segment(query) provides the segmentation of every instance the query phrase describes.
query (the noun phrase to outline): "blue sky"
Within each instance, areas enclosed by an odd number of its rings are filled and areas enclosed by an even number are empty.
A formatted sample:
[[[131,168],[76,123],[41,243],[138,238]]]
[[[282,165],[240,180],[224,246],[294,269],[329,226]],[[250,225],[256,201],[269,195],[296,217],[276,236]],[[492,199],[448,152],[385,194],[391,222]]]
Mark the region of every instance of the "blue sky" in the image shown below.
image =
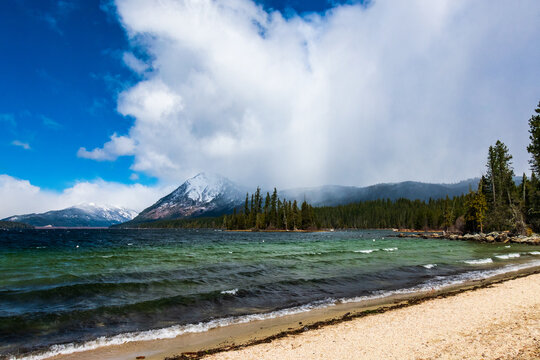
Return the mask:
[[[119,93],[139,80],[139,76],[129,69],[122,60],[123,53],[131,48],[124,29],[118,21],[112,1],[94,0],[5,0],[0,3],[0,66],[1,70],[0,94],[0,143],[2,155],[0,162],[1,172],[22,179],[30,179],[34,185],[60,191],[79,180],[100,178],[118,182],[132,182],[130,166],[132,161],[129,157],[122,157],[113,162],[98,162],[77,157],[77,150],[82,146],[93,148],[100,146],[114,133],[125,134],[132,124],[132,119],[118,114],[116,100]],[[260,2],[267,8],[289,13],[293,11],[303,12],[322,11],[332,6],[328,1],[321,0],[317,1],[280,0]],[[156,182],[156,178],[139,172],[137,182],[152,184]]]
[[[137,79],[121,60],[122,51],[129,46],[123,30],[114,17],[103,11],[98,1],[41,1],[7,0],[0,3],[0,53],[0,67],[2,72],[0,86],[0,112],[5,120],[1,122],[0,144],[1,148],[0,167],[4,172],[21,179],[32,179],[33,184],[53,189],[62,189],[79,179],[100,177],[118,181],[126,180],[129,176],[129,159],[122,159],[117,163],[99,163],[77,158],[76,153],[81,144],[98,146],[108,134],[117,131],[127,131],[131,121],[117,114],[115,100],[118,92]],[[28,149],[13,145],[13,140],[30,145]]]
[[[0,206],[0,216],[64,206],[80,201],[112,202],[140,209],[199,171],[217,172],[246,185],[289,187],[329,184],[360,185],[397,181],[453,182],[483,174],[487,147],[499,138],[509,146],[517,174],[527,170],[527,122],[540,98],[539,2],[531,0],[512,4],[496,1],[465,2],[446,0],[431,3],[415,0],[405,3],[380,0],[368,3],[355,1],[245,0],[224,1],[162,0],[2,0],[0,10],[0,195],[13,197]],[[19,192],[29,197],[18,202]]]

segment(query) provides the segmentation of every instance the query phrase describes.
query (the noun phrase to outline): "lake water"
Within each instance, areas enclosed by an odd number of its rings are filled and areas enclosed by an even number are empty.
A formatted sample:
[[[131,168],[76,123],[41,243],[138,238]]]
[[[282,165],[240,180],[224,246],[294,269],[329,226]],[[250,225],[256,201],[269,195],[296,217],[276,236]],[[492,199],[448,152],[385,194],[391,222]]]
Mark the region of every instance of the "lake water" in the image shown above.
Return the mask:
[[[540,265],[540,247],[512,244],[487,244],[459,241],[392,238],[390,231],[357,231],[302,233],[270,233],[226,232],[214,230],[120,230],[36,230],[0,232],[0,357],[29,357],[40,358],[59,353],[67,353],[128,341],[172,337],[187,332],[200,332],[218,326],[280,316],[345,302],[437,287],[485,277],[526,267]]]

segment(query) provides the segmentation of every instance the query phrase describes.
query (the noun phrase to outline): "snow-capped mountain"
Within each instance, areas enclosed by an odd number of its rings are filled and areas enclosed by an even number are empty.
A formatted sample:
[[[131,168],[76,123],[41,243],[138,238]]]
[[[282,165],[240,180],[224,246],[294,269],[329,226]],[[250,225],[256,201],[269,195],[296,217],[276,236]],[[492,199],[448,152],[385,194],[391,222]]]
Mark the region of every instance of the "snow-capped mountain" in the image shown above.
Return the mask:
[[[104,227],[125,222],[131,220],[137,215],[137,211],[119,207],[107,205],[97,205],[93,203],[83,203],[75,206],[60,210],[56,210],[38,214],[31,214],[12,216],[2,220],[9,221],[14,221],[26,223],[35,226],[69,227]]]
[[[215,216],[232,212],[234,208],[243,204],[247,190],[220,175],[204,173],[200,173],[184,182],[181,186],[168,195],[162,198],[153,205],[141,212],[133,221],[135,223],[166,219],[170,219],[189,218],[203,216]]]

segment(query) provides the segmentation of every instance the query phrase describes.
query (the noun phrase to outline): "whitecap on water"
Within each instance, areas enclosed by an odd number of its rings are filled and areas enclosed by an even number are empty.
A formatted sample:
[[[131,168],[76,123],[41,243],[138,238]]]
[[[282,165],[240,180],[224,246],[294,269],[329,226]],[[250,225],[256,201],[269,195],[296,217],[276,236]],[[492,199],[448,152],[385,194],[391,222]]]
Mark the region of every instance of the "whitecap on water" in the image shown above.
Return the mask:
[[[381,249],[384,251],[395,251],[399,249],[396,247],[392,248],[387,248]]]
[[[494,261],[490,258],[486,258],[484,259],[466,260],[462,261],[465,263],[475,265],[482,264],[486,264],[491,263]]]
[[[424,265],[421,265],[424,267],[428,269],[429,269],[433,268],[437,266],[437,264],[428,264]]]
[[[236,288],[234,289],[221,291],[220,293],[223,294],[236,295],[238,291],[238,289]]]
[[[91,350],[105,346],[118,345],[138,341],[145,341],[161,339],[170,339],[186,333],[199,333],[208,331],[212,329],[259,320],[264,320],[286,316],[310,311],[335,305],[336,299],[326,299],[308,304],[266,313],[246,315],[242,316],[221,318],[195,324],[179,325],[175,325],[170,327],[137,332],[125,333],[109,337],[103,336],[93,340],[82,343],[73,343],[54,345],[44,352],[32,354],[22,357],[11,357],[11,359],[40,360],[55,356],[76,353]]]
[[[500,259],[505,259],[516,258],[520,257],[520,254],[518,253],[509,253],[511,254],[497,255],[495,256]]]

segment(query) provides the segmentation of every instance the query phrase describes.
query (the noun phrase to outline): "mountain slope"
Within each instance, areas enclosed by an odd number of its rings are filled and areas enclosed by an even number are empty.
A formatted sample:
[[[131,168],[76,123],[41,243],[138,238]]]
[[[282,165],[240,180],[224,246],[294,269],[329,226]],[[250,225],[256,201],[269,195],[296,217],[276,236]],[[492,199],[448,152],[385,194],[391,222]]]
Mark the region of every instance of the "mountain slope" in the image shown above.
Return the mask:
[[[246,193],[254,190],[244,188],[221,176],[202,173],[186,181],[174,191],[140,213],[136,218],[121,226],[161,220],[184,219],[217,216],[233,212],[234,208],[243,208]],[[471,179],[455,184],[430,184],[411,181],[391,184],[380,184],[364,187],[328,185],[319,187],[284,190],[279,193],[279,197],[301,202],[305,199],[314,206],[332,206],[382,198],[394,200],[402,198],[426,200],[460,195],[468,192],[469,188],[477,189],[478,179]]]
[[[333,206],[350,203],[364,201],[380,199],[388,199],[395,200],[401,198],[406,198],[412,200],[425,200],[443,198],[447,196],[451,197],[464,194],[469,191],[469,187],[473,189],[477,189],[479,179],[470,179],[454,184],[433,184],[409,181],[397,183],[386,183],[363,187],[328,185],[319,187],[292,189],[281,191],[279,195],[288,199],[293,200],[301,201],[305,200],[315,206]]]
[[[157,201],[155,204],[142,211],[131,223],[136,223],[167,219],[171,219],[192,218],[202,216],[215,216],[232,212],[234,208],[243,204],[247,190],[239,186],[223,176],[201,173],[187,180],[173,192]]]
[[[30,214],[14,216],[9,217],[2,220],[9,221],[14,221],[23,222],[35,226],[46,226],[50,225],[54,227],[107,227],[111,225],[122,223],[130,220],[136,216],[137,212],[128,209],[112,206],[103,206],[90,203],[88,204],[83,204],[60,210],[50,211],[38,214]]]

